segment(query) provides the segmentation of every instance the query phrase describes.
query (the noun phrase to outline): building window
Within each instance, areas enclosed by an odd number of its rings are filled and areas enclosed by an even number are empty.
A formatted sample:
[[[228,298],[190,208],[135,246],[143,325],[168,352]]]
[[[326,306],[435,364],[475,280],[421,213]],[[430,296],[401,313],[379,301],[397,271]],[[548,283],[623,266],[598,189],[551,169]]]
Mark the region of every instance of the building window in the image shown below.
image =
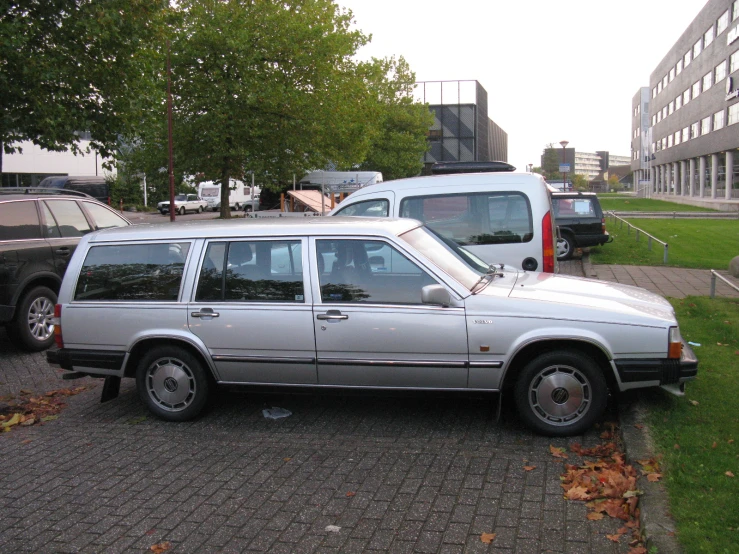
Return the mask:
[[[705,135],[709,133],[711,129],[710,127],[711,121],[711,116],[702,119],[701,122],[701,135]]]
[[[730,58],[730,67],[729,72],[732,73],[739,69],[739,50],[738,50],[732,54]]]
[[[662,83],[663,88],[667,88],[666,87],[668,83],[668,77],[666,74],[663,78]]]
[[[739,0],[735,0],[733,4],[732,13],[732,21],[736,20],[739,16]]]
[[[671,148],[673,145],[673,136],[671,133],[667,138],[667,148]]]
[[[715,78],[713,82],[718,83],[726,77],[727,62],[728,61],[724,60],[716,66],[715,71]]]
[[[702,37],[698,39],[698,40],[694,45],[692,51],[693,55],[693,59],[697,58],[700,54],[702,52],[703,46],[702,41]]]
[[[678,75],[682,72],[683,66],[683,60],[681,59],[677,61],[676,68],[676,75]]]
[[[662,111],[660,110],[657,115],[657,122],[661,122],[662,118]]]
[[[713,84],[713,72],[711,71],[704,76],[702,80],[702,89],[704,92],[711,88]]]
[[[674,133],[674,143],[676,146],[680,144],[681,140],[681,135],[680,131],[678,131]]]
[[[674,101],[671,101],[668,106],[668,115],[671,115],[674,111]]]
[[[669,82],[672,82],[675,76],[675,68],[671,68],[669,72]]]
[[[739,122],[739,103],[736,103],[728,107],[728,116],[727,125],[731,125],[735,124]]]
[[[691,62],[691,56],[692,52],[689,50],[684,56],[683,61],[684,59],[684,66],[686,69]]]
[[[713,116],[713,127],[714,131],[724,128],[724,116],[725,118],[724,110],[720,110],[722,111],[716,112]]]
[[[700,95],[701,91],[701,81],[700,80],[696,82],[695,82],[692,87],[692,99],[695,99]]]
[[[653,115],[652,118],[652,126],[653,126],[657,123],[656,119],[656,115]]]
[[[652,98],[655,98],[657,94],[657,89],[656,87],[652,89]]]
[[[662,82],[660,81],[657,86],[657,92],[658,94],[661,93],[662,89]]]
[[[714,36],[714,28],[712,25],[705,33],[703,39],[704,37],[704,47],[706,48],[713,42]]]
[[[678,110],[682,107],[682,95],[680,95],[675,98],[675,108],[676,112]]]
[[[690,131],[689,127],[685,127],[682,131],[682,142],[687,142],[690,138]]]
[[[717,27],[716,34],[719,35],[728,27],[729,21],[729,11],[728,9],[717,19]]]
[[[694,122],[696,123],[691,124],[690,131],[690,138],[693,139],[697,138],[699,136],[700,126],[699,122]]]
[[[664,106],[662,110],[662,116],[664,120],[667,117],[668,113],[668,107],[666,106]]]
[[[687,105],[689,102],[691,98],[690,93],[690,88],[689,88],[683,92],[683,105]]]

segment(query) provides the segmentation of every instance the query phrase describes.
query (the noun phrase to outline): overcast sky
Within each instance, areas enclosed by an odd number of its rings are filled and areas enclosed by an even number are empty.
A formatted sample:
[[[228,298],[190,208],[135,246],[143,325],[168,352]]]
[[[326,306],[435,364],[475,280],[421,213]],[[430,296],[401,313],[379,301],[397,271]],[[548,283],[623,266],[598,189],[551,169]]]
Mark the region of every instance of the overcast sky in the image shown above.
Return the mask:
[[[584,151],[609,150],[612,154],[630,156],[631,100],[641,86],[648,86],[651,73],[706,3],[706,0],[558,0],[335,0],[353,12],[357,28],[372,36],[372,42],[359,53],[359,58],[404,56],[419,81],[454,80],[478,80],[487,91],[489,116],[508,133],[508,161],[522,171],[529,162],[539,166],[542,149],[548,144],[568,140],[571,147]]]

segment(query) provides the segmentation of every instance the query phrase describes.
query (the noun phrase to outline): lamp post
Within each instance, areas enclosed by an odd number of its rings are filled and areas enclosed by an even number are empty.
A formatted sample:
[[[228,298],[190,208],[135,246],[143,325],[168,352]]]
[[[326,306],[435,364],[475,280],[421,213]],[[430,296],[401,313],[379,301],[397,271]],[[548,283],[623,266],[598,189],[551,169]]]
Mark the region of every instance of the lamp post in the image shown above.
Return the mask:
[[[569,143],[568,141],[564,140],[559,142],[562,147],[562,164],[566,164],[566,147]],[[567,171],[563,172],[563,190],[567,190],[566,183],[566,179]]]
[[[527,163],[528,172],[532,172],[533,170],[533,165],[534,164],[530,163],[528,165]]]

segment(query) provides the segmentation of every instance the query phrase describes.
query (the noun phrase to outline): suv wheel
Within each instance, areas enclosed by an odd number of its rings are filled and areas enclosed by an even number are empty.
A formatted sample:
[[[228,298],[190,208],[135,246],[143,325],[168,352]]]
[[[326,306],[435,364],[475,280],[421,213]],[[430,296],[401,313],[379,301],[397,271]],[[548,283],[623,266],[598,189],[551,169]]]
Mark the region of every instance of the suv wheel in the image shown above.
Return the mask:
[[[206,405],[209,393],[209,383],[204,368],[197,358],[183,348],[176,346],[164,346],[155,348],[145,355],[138,365],[137,374],[137,390],[142,401],[154,415],[168,421],[187,421],[198,415]]]
[[[604,375],[598,365],[589,357],[577,351],[561,350],[543,354],[535,358],[524,367],[518,378],[515,388],[515,400],[521,417],[528,426],[537,432],[552,436],[567,436],[581,433],[592,426],[595,421],[601,416],[606,406],[608,390]]]
[[[40,286],[34,288],[23,296],[16,309],[15,317],[8,327],[8,331],[12,339],[25,349],[31,351],[40,351],[48,348],[54,343],[54,326],[52,320],[57,299],[57,294],[47,287]]]
[[[573,237],[567,234],[562,234],[561,237],[557,241],[557,260],[560,261],[568,260],[573,256],[575,248],[576,248]]]
[[[186,210],[184,206],[182,206],[179,210],[179,215],[184,216],[186,214]]]
[[[244,208],[244,212],[252,212],[253,210],[252,206],[248,205],[245,205]]]

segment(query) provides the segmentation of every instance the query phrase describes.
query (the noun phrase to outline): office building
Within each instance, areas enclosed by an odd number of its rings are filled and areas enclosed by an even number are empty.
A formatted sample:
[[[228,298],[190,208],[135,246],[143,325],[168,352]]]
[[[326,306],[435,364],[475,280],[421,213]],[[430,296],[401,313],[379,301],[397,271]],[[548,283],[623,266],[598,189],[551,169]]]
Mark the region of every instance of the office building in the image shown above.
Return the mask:
[[[556,155],[557,163],[568,163],[571,169],[570,174],[577,174],[585,176],[588,181],[593,180],[602,176],[608,172],[608,168],[614,165],[624,165],[629,163],[629,158],[626,156],[620,156],[612,155],[607,151],[599,151],[592,153],[579,151],[574,148],[563,148],[554,147],[552,148],[545,148],[541,158],[541,167],[547,172],[558,171],[558,167],[549,167],[545,159],[554,160]],[[554,154],[550,154],[553,150]]]

